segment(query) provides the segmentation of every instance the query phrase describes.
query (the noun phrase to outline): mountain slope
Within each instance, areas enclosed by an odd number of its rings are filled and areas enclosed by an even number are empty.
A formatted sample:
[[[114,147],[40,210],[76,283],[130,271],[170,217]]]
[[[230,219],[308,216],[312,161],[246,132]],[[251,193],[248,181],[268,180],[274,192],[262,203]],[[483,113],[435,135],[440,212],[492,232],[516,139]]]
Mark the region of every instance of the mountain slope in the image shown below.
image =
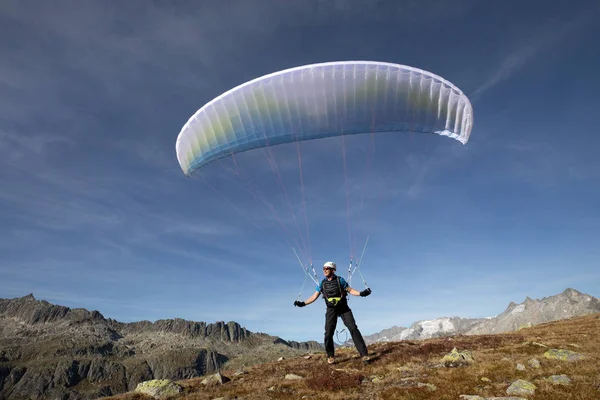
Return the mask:
[[[533,300],[528,297],[521,304],[510,303],[505,311],[495,317],[489,318],[478,318],[472,319],[456,317],[444,317],[431,320],[424,320],[415,322],[408,328],[401,328],[393,327],[372,335],[365,336],[365,341],[369,344],[380,342],[407,340],[418,340],[462,334],[468,335],[489,334],[513,331],[524,327],[528,327],[547,322],[591,314],[600,312],[600,299],[580,292],[571,288],[567,288],[562,293],[537,300]],[[351,340],[345,344],[351,345]]]
[[[244,369],[243,374],[227,369],[221,370],[224,384],[204,384],[204,378],[177,381],[183,390],[174,398],[192,400],[239,399],[252,400],[275,399],[365,400],[371,399],[458,400],[526,399],[567,400],[600,399],[600,377],[598,368],[600,357],[600,313],[545,323],[513,332],[490,335],[460,335],[450,338],[435,338],[416,341],[377,343],[370,346],[372,358],[370,363],[364,364],[354,349],[344,348],[336,352],[336,364],[328,365],[326,354],[317,354],[270,362]],[[105,400],[152,400],[150,396],[131,392]],[[450,355],[458,354],[471,356],[462,362]],[[528,389],[534,392],[519,393],[519,388]]]
[[[36,300],[32,294],[18,299],[0,299],[0,399],[43,398],[53,397],[67,399],[94,398],[124,392],[135,387],[139,382],[150,379],[181,379],[199,376],[216,371],[224,366],[249,365],[311,350],[321,350],[321,345],[316,342],[289,342],[277,337],[262,333],[252,333],[234,322],[219,322],[210,324],[179,319],[125,323],[106,318],[97,311],[70,308]]]

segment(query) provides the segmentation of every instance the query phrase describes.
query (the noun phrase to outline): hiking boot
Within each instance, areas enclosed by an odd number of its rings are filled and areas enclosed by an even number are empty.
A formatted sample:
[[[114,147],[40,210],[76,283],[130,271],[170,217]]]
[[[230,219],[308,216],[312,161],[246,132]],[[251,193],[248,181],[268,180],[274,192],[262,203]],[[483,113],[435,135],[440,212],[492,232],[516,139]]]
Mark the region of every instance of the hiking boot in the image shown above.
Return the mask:
[[[327,363],[330,364],[334,364],[335,362],[335,361],[334,357],[330,357],[327,359]]]
[[[370,356],[367,355],[362,357],[362,360],[364,364],[367,364],[372,360]]]

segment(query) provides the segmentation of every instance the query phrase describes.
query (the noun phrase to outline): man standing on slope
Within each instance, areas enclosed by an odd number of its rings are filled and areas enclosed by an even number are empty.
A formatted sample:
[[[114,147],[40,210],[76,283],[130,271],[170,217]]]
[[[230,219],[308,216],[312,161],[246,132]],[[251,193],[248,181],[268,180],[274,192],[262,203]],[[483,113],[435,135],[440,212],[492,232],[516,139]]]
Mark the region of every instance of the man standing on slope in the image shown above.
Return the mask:
[[[337,318],[341,317],[343,322],[350,332],[354,344],[360,355],[365,363],[369,361],[367,347],[361,334],[357,326],[352,312],[347,303],[347,293],[357,296],[365,297],[371,294],[371,289],[368,288],[360,292],[350,287],[344,279],[335,274],[336,266],[335,262],[326,262],[323,267],[325,277],[317,287],[315,293],[304,302],[295,300],[294,305],[298,307],[303,307],[314,302],[322,292],[327,307],[326,316],[324,342],[329,364],[335,363],[334,352],[334,344],[333,337],[337,324]]]

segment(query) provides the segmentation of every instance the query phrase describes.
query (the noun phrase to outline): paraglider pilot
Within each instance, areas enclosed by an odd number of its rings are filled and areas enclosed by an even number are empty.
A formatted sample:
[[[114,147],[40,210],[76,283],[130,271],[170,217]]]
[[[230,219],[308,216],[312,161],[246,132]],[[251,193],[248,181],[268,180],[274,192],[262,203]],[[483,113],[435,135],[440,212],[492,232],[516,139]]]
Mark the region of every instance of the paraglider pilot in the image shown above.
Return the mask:
[[[315,293],[305,301],[295,301],[294,306],[301,307],[313,303],[322,293],[326,304],[326,313],[324,342],[329,364],[335,363],[334,352],[334,343],[333,338],[337,324],[337,318],[340,317],[350,333],[354,344],[360,355],[365,363],[370,361],[366,344],[357,326],[352,312],[347,303],[347,294],[364,297],[372,293],[370,287],[360,292],[355,289],[351,288],[343,278],[336,275],[336,263],[329,261],[324,264],[323,271],[325,277],[316,288]]]

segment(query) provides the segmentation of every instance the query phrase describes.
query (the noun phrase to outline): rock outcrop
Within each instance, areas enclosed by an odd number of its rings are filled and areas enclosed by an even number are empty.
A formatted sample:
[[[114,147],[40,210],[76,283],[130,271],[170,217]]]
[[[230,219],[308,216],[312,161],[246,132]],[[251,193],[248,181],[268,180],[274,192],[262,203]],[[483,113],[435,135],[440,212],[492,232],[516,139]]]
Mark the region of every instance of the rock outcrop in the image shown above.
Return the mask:
[[[239,342],[249,337],[251,333],[235,322],[231,321],[226,323],[222,321],[210,324],[203,322],[198,322],[179,319],[159,320],[155,322],[145,321],[130,323],[123,323],[110,319],[109,322],[110,326],[124,334],[133,333],[168,333],[182,335],[189,338],[211,338],[219,341],[232,342]]]

